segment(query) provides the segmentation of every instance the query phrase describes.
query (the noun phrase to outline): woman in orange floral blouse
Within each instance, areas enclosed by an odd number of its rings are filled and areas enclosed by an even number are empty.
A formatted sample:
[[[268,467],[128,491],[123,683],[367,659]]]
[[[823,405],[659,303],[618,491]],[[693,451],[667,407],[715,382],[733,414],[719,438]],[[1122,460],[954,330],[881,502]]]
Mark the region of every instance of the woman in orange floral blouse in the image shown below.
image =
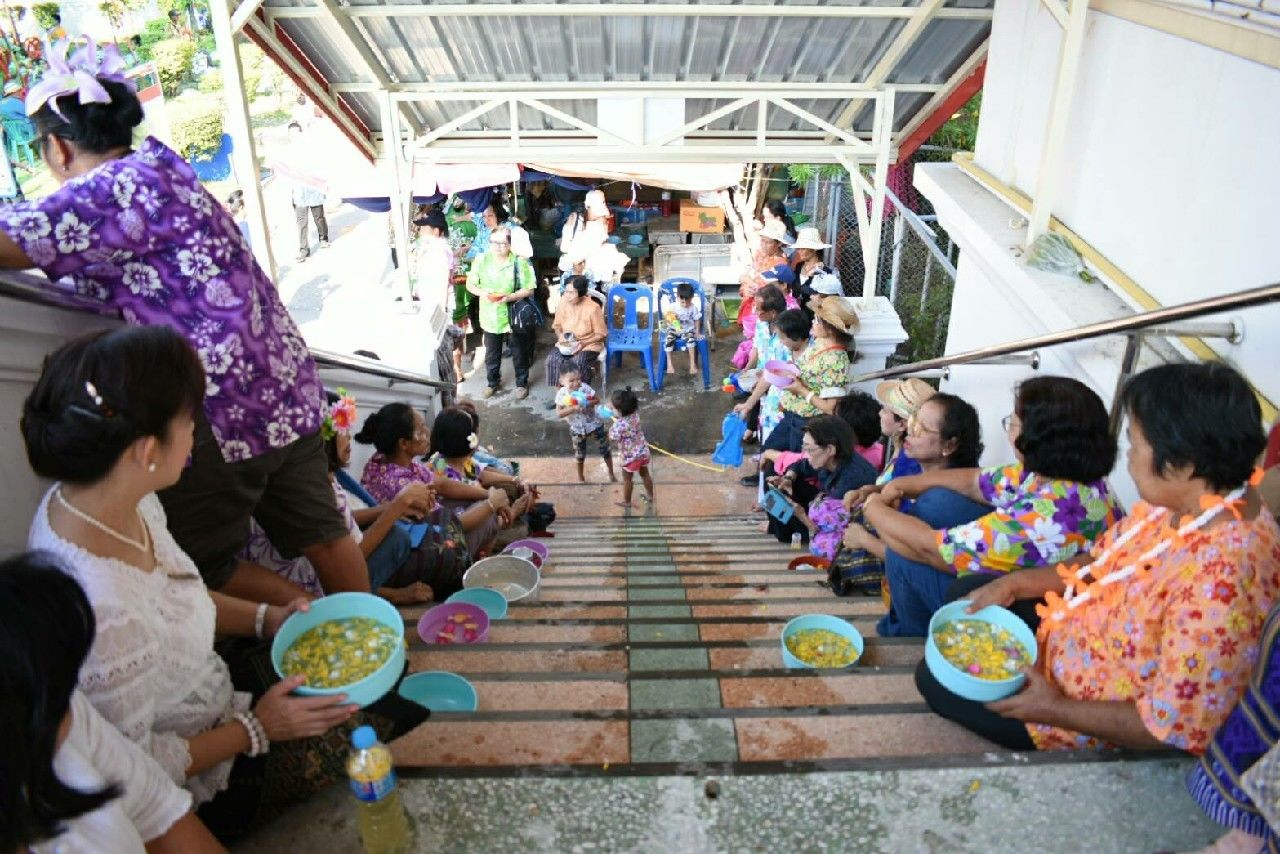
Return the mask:
[[[1131,514],[1103,536],[1089,554],[1061,567],[1023,570],[986,583],[962,583],[975,608],[991,604],[1009,606],[1018,600],[1044,600],[1037,610],[1040,657],[1019,694],[986,706],[951,695],[922,665],[916,672],[916,684],[932,709],[986,737],[1013,749],[1062,749],[1118,746],[1143,749],[1174,748],[1200,754],[1232,708],[1251,673],[1263,624],[1280,588],[1280,530],[1249,479],[1265,441],[1258,403],[1242,376],[1221,364],[1177,364],[1150,369],[1134,378],[1122,393],[1131,447],[1127,466],[1142,499]]]

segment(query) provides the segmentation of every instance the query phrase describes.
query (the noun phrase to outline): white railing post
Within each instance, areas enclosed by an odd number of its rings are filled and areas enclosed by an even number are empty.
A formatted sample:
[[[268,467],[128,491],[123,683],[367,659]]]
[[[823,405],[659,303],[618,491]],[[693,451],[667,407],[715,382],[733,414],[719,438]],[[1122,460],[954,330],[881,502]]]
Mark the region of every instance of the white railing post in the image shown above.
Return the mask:
[[[383,137],[383,155],[386,161],[385,167],[388,171],[388,185],[391,221],[398,264],[392,275],[396,283],[399,294],[407,298],[411,287],[411,260],[409,251],[408,228],[409,213],[405,206],[412,207],[411,199],[406,202],[405,175],[406,165],[403,161],[402,143],[400,137],[399,117],[389,93],[384,93],[381,102]]]
[[[223,76],[229,128],[233,143],[231,157],[234,170],[243,193],[246,216],[250,231],[251,248],[258,263],[274,282],[277,274],[265,213],[255,146],[238,47],[231,27],[229,0],[213,0],[210,7],[216,43]]]

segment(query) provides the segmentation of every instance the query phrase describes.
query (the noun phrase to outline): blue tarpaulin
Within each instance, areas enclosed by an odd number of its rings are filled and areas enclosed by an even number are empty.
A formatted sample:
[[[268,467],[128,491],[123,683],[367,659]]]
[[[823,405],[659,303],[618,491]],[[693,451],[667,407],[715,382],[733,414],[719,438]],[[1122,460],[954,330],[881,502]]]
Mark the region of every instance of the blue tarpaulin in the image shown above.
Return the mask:
[[[386,213],[390,211],[390,199],[386,196],[378,197],[344,197],[343,201],[365,211],[375,213]],[[430,196],[413,196],[414,205],[439,203],[445,201],[445,196],[441,194]]]

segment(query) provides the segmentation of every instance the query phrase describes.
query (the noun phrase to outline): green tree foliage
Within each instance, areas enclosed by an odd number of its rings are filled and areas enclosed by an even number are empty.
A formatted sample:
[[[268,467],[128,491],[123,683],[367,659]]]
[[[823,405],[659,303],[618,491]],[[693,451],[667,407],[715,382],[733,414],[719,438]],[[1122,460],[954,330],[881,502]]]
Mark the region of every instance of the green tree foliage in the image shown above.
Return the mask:
[[[47,30],[54,28],[58,24],[57,17],[60,12],[60,5],[55,2],[47,2],[43,3],[36,3],[31,8],[38,24],[42,29]]]
[[[151,50],[165,95],[171,97],[177,94],[182,84],[189,76],[196,47],[190,39],[169,39],[156,43]]]
[[[928,140],[929,144],[973,152],[976,141],[981,105],[982,94],[980,90],[936,132]]]
[[[219,148],[224,130],[224,114],[221,99],[217,97],[188,98],[184,95],[184,101],[173,102],[171,112],[171,137],[174,149],[186,159],[199,158],[203,155],[206,159]]]

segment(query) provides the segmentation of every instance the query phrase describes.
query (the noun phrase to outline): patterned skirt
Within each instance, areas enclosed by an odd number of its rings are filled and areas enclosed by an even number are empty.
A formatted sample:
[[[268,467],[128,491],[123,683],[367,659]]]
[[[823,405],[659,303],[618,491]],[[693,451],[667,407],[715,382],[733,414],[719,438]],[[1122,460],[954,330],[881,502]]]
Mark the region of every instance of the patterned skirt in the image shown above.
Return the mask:
[[[599,351],[583,350],[573,356],[566,356],[562,354],[553,346],[548,353],[545,364],[547,385],[557,389],[560,384],[560,375],[567,365],[573,365],[579,370],[582,382],[590,385],[594,380],[594,372],[600,356]]]

